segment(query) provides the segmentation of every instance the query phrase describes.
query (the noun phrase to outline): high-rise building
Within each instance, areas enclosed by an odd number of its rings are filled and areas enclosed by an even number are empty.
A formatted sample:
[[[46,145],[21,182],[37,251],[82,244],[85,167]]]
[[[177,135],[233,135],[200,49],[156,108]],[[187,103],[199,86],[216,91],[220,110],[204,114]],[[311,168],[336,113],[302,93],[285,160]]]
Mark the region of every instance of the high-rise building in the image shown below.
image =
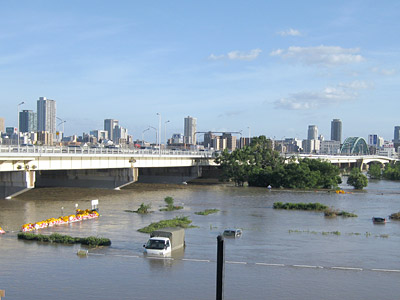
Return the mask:
[[[103,140],[104,140],[108,139],[108,132],[104,130],[92,130],[94,131],[90,131],[90,135],[91,135],[97,138],[98,141]]]
[[[311,140],[317,140],[318,138],[318,129],[316,125],[309,125],[308,130],[308,138],[306,139]]]
[[[196,131],[197,119],[189,116],[184,119],[184,142],[187,144],[196,144],[196,134],[195,136]]]
[[[394,143],[400,143],[400,126],[395,126],[394,129]]]
[[[119,123],[118,120],[110,119],[105,119],[104,122],[104,130],[108,132],[108,139],[113,141],[116,142],[114,139],[114,128],[119,125],[117,124]]]
[[[375,146],[375,148],[378,144],[378,135],[376,134],[371,134],[369,135],[368,136],[368,145],[373,146]]]
[[[334,141],[339,141],[341,144],[342,132],[342,123],[340,119],[333,119],[331,122],[331,140]]]
[[[22,132],[36,132],[37,130],[37,114],[31,110],[24,110],[21,112],[19,112],[19,131]]]
[[[5,131],[5,125],[4,118],[0,118],[0,133],[6,132]]]
[[[54,134],[56,133],[56,102],[57,101],[48,99],[45,97],[39,97],[39,100],[37,102],[37,131],[39,132],[43,132],[45,131]]]

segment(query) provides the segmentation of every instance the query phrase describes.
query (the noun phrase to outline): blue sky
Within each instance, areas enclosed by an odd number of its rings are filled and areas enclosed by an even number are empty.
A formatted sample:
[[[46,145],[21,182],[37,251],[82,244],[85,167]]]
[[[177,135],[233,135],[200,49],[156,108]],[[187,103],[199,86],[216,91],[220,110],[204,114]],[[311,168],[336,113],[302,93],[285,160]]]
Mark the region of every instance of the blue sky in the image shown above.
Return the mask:
[[[343,121],[343,137],[377,134],[389,140],[393,139],[394,126],[400,125],[400,38],[400,1],[161,1],[88,1],[3,1],[0,14],[0,85],[1,117],[5,118],[6,126],[17,126],[17,103],[25,101],[21,109],[36,109],[36,101],[41,95],[57,101],[57,116],[66,121],[65,128],[67,136],[102,128],[104,118],[115,118],[136,138],[142,139],[142,132],[150,125],[158,128],[158,112],[162,117],[162,123],[168,120],[167,133],[183,132],[184,117],[189,115],[197,118],[197,131],[243,131],[243,135],[265,135],[272,138],[294,137],[306,138],[308,125],[317,125],[321,134],[330,140],[330,121],[337,117]]]

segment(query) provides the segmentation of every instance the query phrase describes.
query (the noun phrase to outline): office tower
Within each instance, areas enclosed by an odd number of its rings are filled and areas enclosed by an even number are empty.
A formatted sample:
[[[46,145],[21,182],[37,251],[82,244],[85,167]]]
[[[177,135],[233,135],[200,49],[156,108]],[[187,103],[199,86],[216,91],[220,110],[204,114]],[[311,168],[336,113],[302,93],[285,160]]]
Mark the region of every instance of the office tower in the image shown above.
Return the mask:
[[[395,126],[394,129],[394,143],[400,143],[400,126]]]
[[[5,131],[5,127],[4,118],[0,118],[0,133],[6,132]]]
[[[39,97],[39,100],[37,102],[37,131],[40,132],[46,132],[44,131],[54,134],[56,133],[56,102],[57,101],[48,99],[45,97]]]
[[[378,135],[376,134],[371,134],[369,135],[368,136],[368,145],[373,146],[375,146],[375,148],[378,144]]]
[[[331,122],[331,140],[334,141],[339,141],[341,144],[342,130],[342,123],[340,119],[333,119]]]
[[[90,131],[90,135],[95,136],[98,141],[103,140],[109,139],[108,138],[108,132],[104,130],[92,130],[94,131]]]
[[[236,136],[232,136],[232,134],[228,133],[223,133],[222,137],[220,138],[225,139],[226,139],[227,146],[228,150],[234,151],[236,148],[236,144],[237,138]]]
[[[105,119],[104,122],[104,130],[108,132],[108,139],[114,141],[114,128],[119,125],[117,124],[119,123],[118,120],[110,119]]]
[[[23,111],[19,113],[19,131],[22,132],[36,132],[37,130],[37,114],[31,110],[23,110]]]
[[[316,125],[309,125],[308,130],[308,138],[306,139],[311,140],[317,140],[318,138],[318,129]]]
[[[196,144],[196,138],[195,133],[196,135],[196,129],[197,119],[189,116],[184,119],[184,142],[187,144]]]

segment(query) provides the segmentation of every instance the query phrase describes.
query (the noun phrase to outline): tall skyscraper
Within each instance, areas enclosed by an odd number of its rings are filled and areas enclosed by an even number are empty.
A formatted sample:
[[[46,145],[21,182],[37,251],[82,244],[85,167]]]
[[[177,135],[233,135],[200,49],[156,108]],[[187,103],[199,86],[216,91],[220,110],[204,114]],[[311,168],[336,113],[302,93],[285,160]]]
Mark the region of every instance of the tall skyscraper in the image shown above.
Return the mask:
[[[42,132],[46,131],[50,133],[55,134],[56,132],[56,102],[57,101],[48,99],[45,97],[39,97],[39,99],[37,102],[37,130],[38,132]]]
[[[22,132],[36,132],[37,130],[37,114],[31,110],[23,110],[23,111],[19,113],[19,131]]]
[[[110,119],[105,119],[104,122],[104,130],[108,132],[108,139],[113,141],[116,142],[118,142],[114,140],[114,128],[119,125],[117,124],[119,123],[118,120]]]
[[[331,140],[334,141],[339,141],[341,144],[342,132],[342,123],[340,119],[333,119],[331,122]]]
[[[395,126],[394,129],[394,143],[400,143],[400,126]]]
[[[318,129],[316,125],[309,125],[308,130],[308,138],[306,139],[311,140],[317,140],[318,138]]]
[[[5,132],[5,125],[4,118],[0,118],[0,133]]]
[[[196,144],[196,137],[195,135],[196,131],[197,119],[189,116],[184,119],[184,142],[187,144]]]

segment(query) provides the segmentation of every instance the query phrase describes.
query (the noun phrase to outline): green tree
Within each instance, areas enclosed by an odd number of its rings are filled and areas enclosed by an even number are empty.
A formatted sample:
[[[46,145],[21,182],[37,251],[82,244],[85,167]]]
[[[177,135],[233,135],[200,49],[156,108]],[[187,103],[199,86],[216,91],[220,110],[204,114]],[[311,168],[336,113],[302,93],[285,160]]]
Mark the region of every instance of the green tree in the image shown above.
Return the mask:
[[[285,159],[276,151],[272,150],[272,142],[264,136],[252,139],[251,145],[241,149],[237,149],[231,153],[225,150],[215,160],[220,166],[222,170],[222,180],[230,180],[234,181],[236,185],[241,186],[246,182],[251,186],[266,186],[292,188],[329,188],[336,187],[341,181],[339,174],[339,169],[331,164],[320,160],[302,159],[297,160],[291,157],[285,164]]]
[[[397,163],[392,163],[386,164],[382,174],[383,178],[390,180],[400,180],[400,162],[395,162]]]
[[[351,171],[347,181],[347,184],[351,185],[356,189],[362,189],[368,185],[368,178],[363,174],[362,174],[360,170],[356,168],[353,168]]]
[[[379,163],[374,163],[369,166],[368,173],[369,177],[373,179],[381,179],[382,177],[382,165]]]

